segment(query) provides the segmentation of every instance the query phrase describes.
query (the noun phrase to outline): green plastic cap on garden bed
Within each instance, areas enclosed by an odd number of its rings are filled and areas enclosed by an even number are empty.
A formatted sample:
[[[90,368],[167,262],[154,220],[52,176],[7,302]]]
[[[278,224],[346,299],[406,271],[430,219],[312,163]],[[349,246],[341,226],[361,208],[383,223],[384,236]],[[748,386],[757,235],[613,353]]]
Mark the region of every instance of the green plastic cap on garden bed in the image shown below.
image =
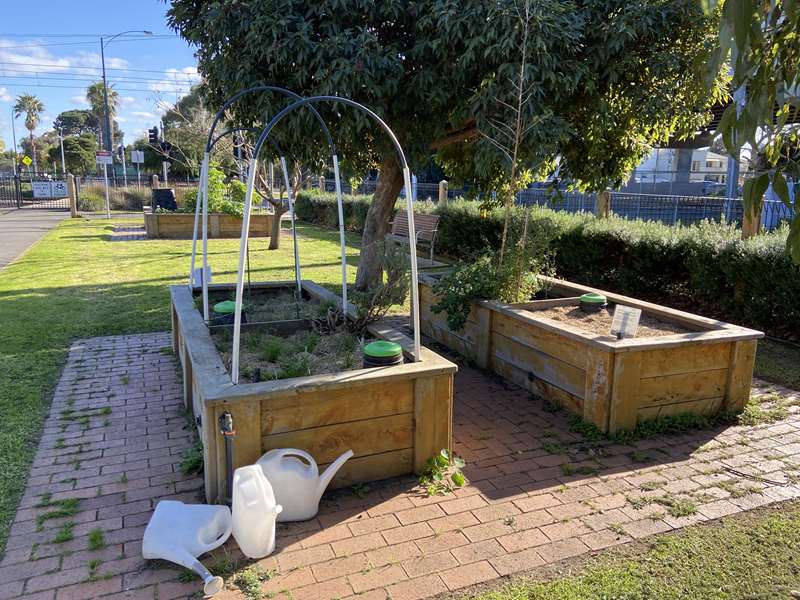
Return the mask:
[[[599,304],[603,304],[607,303],[607,299],[604,295],[592,292],[591,293],[587,293],[580,296],[579,301],[586,303]]]
[[[227,300],[218,303],[213,306],[213,311],[218,314],[231,314],[235,312],[236,305],[235,301],[231,300]]]
[[[368,343],[364,348],[364,354],[373,357],[394,357],[402,354],[402,347],[397,343],[381,340]]]

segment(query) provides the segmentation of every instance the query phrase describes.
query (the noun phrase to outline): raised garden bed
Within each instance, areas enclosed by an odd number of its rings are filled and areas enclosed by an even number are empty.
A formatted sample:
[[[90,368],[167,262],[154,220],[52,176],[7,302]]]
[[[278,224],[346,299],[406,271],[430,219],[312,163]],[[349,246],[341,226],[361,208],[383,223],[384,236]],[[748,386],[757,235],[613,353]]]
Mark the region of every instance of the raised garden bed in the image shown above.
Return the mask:
[[[166,212],[144,213],[147,238],[188,239],[192,239],[194,226],[194,213]],[[208,238],[240,238],[242,231],[242,217],[221,213],[213,213],[208,215]],[[251,214],[250,231],[250,237],[269,237],[273,218],[272,214],[262,214]]]
[[[225,483],[225,445],[216,422],[225,410],[232,414],[236,435],[233,441],[233,468],[253,463],[267,450],[292,446],[310,452],[322,468],[350,448],[355,454],[335,476],[332,488],[422,471],[426,461],[440,450],[451,447],[452,425],[452,381],[457,366],[423,347],[420,362],[409,362],[414,342],[402,333],[381,322],[368,326],[369,336],[396,342],[403,347],[407,362],[397,366],[362,369],[359,364],[348,364],[350,368],[326,373],[233,384],[222,356],[215,345],[215,339],[225,328],[207,327],[195,304],[195,293],[186,286],[171,286],[173,348],[182,365],[185,403],[193,410],[203,448],[206,499],[211,502],[223,499]],[[306,307],[297,314],[282,314],[270,325],[254,325],[255,319],[243,326],[242,349],[246,349],[246,335],[277,336],[290,345],[292,336],[307,331],[309,319],[319,311],[319,306],[339,300],[334,294],[312,282],[302,282]],[[261,310],[259,320],[264,320],[264,304],[258,300],[256,291],[292,295],[293,283],[253,284],[252,311]],[[210,297],[216,300],[233,295],[234,284],[209,285]]]
[[[757,340],[764,335],[760,332],[623,296],[547,277],[548,299],[510,305],[491,301],[474,302],[467,322],[462,331],[450,331],[444,313],[435,314],[431,307],[438,302],[432,289],[439,276],[428,273],[420,277],[420,315],[422,332],[473,361],[480,367],[492,371],[540,396],[557,403],[607,432],[634,428],[638,422],[672,414],[693,413],[708,415],[723,411],[740,412],[749,398]],[[637,337],[619,340],[610,335],[610,311],[586,315],[578,309],[578,296],[590,292],[605,294],[611,306],[619,304],[642,309],[642,319]]]

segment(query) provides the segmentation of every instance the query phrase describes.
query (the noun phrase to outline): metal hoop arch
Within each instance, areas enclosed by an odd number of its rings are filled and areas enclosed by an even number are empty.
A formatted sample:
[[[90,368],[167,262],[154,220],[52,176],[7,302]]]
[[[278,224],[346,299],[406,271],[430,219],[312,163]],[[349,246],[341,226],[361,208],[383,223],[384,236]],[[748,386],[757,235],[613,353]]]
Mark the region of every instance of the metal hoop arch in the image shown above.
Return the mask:
[[[416,240],[413,212],[413,198],[411,192],[411,183],[410,170],[403,149],[391,128],[374,111],[353,100],[336,96],[313,96],[297,100],[277,113],[263,130],[256,143],[248,170],[247,192],[245,203],[237,282],[231,373],[232,383],[238,383],[238,366],[243,288],[244,255],[247,243],[247,233],[249,229],[250,208],[249,204],[252,198],[258,157],[262,148],[275,126],[284,118],[299,107],[308,106],[322,102],[339,102],[357,109],[365,113],[378,123],[391,140],[400,159],[403,171],[406,194],[406,206],[409,224],[410,239]],[[415,243],[409,243],[409,251],[411,260],[413,340],[413,354],[415,363],[420,361],[419,302],[418,295],[418,275],[416,249]],[[343,218],[338,163],[335,147],[331,141],[339,215],[342,248],[343,280],[345,276],[345,244],[343,228]],[[346,297],[346,281],[343,281],[342,309],[346,315],[349,309]]]

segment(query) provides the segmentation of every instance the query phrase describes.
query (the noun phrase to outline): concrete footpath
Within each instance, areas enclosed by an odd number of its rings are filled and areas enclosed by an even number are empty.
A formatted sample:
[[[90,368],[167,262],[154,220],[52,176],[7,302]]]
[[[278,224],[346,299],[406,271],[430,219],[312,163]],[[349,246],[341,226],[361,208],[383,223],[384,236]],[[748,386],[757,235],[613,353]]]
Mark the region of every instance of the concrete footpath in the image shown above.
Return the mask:
[[[57,210],[23,208],[9,211],[0,215],[0,270],[12,262],[32,245],[40,239],[63,219],[69,217],[69,211]]]

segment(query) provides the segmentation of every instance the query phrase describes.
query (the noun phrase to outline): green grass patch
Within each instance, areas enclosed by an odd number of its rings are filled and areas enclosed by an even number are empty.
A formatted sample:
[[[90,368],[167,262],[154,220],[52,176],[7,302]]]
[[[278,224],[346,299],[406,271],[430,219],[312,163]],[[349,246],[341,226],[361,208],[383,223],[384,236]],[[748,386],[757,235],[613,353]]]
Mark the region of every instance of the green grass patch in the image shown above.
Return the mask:
[[[0,553],[4,547],[10,523],[26,481],[52,395],[72,340],[79,338],[169,330],[170,326],[168,285],[186,283],[191,251],[191,240],[154,240],[111,243],[109,239],[114,225],[141,224],[141,220],[100,220],[66,219],[23,256],[0,272],[0,412],[4,420],[0,443],[3,467],[0,471]],[[334,290],[341,278],[338,233],[302,225],[298,228],[304,278],[312,279]],[[251,280],[294,280],[292,245],[284,240],[279,250],[267,251],[269,239],[257,238],[250,241]],[[239,240],[214,240],[208,251],[215,282],[235,281]],[[354,281],[359,251],[353,245],[360,236],[349,235],[348,278]],[[70,411],[60,423],[88,426],[89,416]]]
[[[751,398],[745,406],[744,410],[738,415],[739,424],[752,426],[771,423],[782,420],[788,417],[788,408],[786,402],[776,394],[772,394],[758,398]]]
[[[72,540],[74,537],[73,529],[75,524],[74,522],[68,522],[61,527],[57,532],[52,542],[58,544],[67,542]]]
[[[750,598],[790,598],[789,592],[798,589],[798,574],[800,567],[800,504],[792,502],[775,509],[751,512],[713,524],[689,527],[675,534],[662,536],[649,543],[639,543],[607,553],[568,569],[567,575],[550,581],[542,581],[520,578],[477,596],[477,600],[726,600]]]
[[[800,391],[800,345],[784,342],[769,338],[758,340],[758,345],[756,357],[754,374],[758,377]]]
[[[53,509],[36,516],[37,528],[41,529],[43,525],[47,520],[70,517],[77,514],[80,502],[80,498],[69,498],[57,500],[51,500],[51,496],[48,494],[41,497],[40,501],[35,507],[42,508],[46,507]]]
[[[92,551],[96,551],[105,548],[106,544],[103,530],[99,528],[94,528],[96,529],[91,530],[88,536],[88,549]]]

